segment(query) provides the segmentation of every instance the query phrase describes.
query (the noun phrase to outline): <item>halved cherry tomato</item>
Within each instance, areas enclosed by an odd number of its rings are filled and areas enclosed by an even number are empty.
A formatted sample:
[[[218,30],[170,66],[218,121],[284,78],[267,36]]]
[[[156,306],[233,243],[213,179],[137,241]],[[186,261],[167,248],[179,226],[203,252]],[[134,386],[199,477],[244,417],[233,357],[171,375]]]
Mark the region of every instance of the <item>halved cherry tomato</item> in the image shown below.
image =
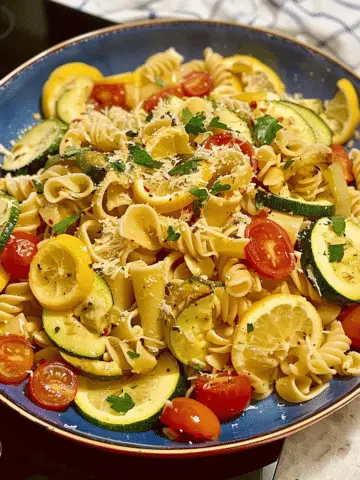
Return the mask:
[[[61,362],[43,362],[35,370],[29,381],[29,394],[32,401],[43,408],[60,411],[68,407],[75,397],[77,392],[78,382],[77,376],[68,366]]]
[[[254,173],[256,174],[258,167],[258,162],[254,156],[254,152],[252,146],[248,142],[239,140],[239,139],[233,137],[232,132],[226,132],[211,136],[205,143],[204,146],[206,149],[210,149],[214,146],[223,146],[234,147],[234,145],[238,145],[243,153],[249,156],[251,165]]]
[[[174,399],[165,406],[160,418],[161,422],[168,426],[175,434],[179,434],[179,438],[181,438],[181,434],[185,434],[197,441],[216,440],[220,434],[220,424],[218,419],[214,413],[206,406],[195,400],[184,397],[180,397]]]
[[[251,398],[251,385],[247,375],[241,375],[223,373],[214,378],[202,375],[197,378],[195,391],[197,400],[211,409],[216,414],[220,421],[227,421],[240,415],[243,410],[248,406]]]
[[[332,163],[336,162],[340,163],[343,169],[346,181],[349,184],[353,182],[354,178],[352,170],[352,162],[349,157],[348,153],[344,147],[340,145],[334,145],[330,147],[332,151],[331,156],[331,161]]]
[[[0,383],[11,384],[17,384],[24,380],[29,375],[29,371],[32,369],[34,361],[34,354],[33,349],[27,340],[23,336],[17,335],[4,335],[0,337]]]
[[[352,343],[352,347],[360,349],[360,306],[354,307],[348,307],[350,311],[345,317],[342,321],[342,325],[345,332],[347,336],[351,339]]]
[[[38,238],[25,232],[13,232],[0,255],[0,260],[3,267],[13,280],[27,280],[29,273],[31,261],[37,251]]]
[[[274,221],[263,218],[257,218],[245,228],[245,237],[251,239],[245,248],[245,252],[246,258],[251,266],[260,274],[271,279],[280,279],[288,276],[295,266],[296,261],[292,244],[286,231]]]
[[[348,306],[344,306],[341,311],[337,318],[338,320],[342,322],[347,316],[357,308],[360,306],[359,304],[355,304],[355,305]]]
[[[211,91],[213,87],[213,83],[212,78],[207,72],[201,71],[194,71],[187,74],[183,79],[181,83],[182,87],[184,91],[185,95],[190,97],[195,96],[201,97],[207,95]]]
[[[174,87],[167,87],[145,99],[142,106],[146,112],[150,112],[159,104],[160,100],[164,100],[171,96],[183,97],[183,92],[181,86],[176,86]]]
[[[90,99],[93,103],[101,108],[107,107],[116,106],[124,107],[126,100],[126,93],[125,86],[121,83],[116,84],[96,84],[93,88]]]

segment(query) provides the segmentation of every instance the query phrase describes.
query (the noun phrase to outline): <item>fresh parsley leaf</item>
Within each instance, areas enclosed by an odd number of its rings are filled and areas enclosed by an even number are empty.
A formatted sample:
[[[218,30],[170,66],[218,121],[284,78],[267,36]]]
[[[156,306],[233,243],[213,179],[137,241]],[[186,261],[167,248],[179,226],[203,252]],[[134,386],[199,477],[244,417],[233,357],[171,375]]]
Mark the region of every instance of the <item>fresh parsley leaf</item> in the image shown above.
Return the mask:
[[[14,172],[12,172],[12,176],[19,176],[28,175],[28,169],[25,167],[23,167],[19,169]]]
[[[126,132],[126,136],[130,138],[134,138],[138,136],[138,132],[130,131],[130,130]]]
[[[174,228],[171,226],[169,226],[167,232],[167,236],[166,240],[169,241],[176,241],[180,238],[181,234],[179,232],[175,232]]]
[[[254,325],[251,323],[247,323],[247,333],[252,333],[250,332],[254,331]]]
[[[210,192],[212,195],[217,196],[220,192],[229,190],[231,189],[231,185],[227,184],[221,184],[219,180],[217,180],[210,190]]]
[[[294,162],[296,160],[292,159],[290,159],[286,161],[282,168],[283,170],[287,170]]]
[[[217,128],[225,130],[232,130],[227,125],[222,122],[219,121],[219,117],[214,117],[210,122],[208,126],[210,127]]]
[[[343,236],[345,233],[346,224],[345,222],[345,218],[341,216],[332,216],[331,219],[333,225],[333,229],[335,233],[339,236]]]
[[[35,188],[37,193],[40,194],[42,194],[44,191],[44,185],[40,182],[39,182],[36,180],[32,180],[32,182]]]
[[[162,162],[154,161],[147,151],[138,143],[129,146],[129,150],[131,155],[133,158],[134,162],[140,165],[142,165],[146,167],[158,169],[162,166]]]
[[[253,133],[254,138],[258,146],[269,144],[273,141],[276,135],[276,132],[282,128],[277,119],[269,115],[265,115],[265,116],[258,118],[255,122]]]
[[[189,173],[197,171],[198,166],[198,162],[202,160],[200,159],[191,159],[191,160],[184,162],[178,164],[167,173],[171,176],[182,175],[189,174]]]
[[[124,172],[125,170],[125,165],[122,161],[118,160],[119,161],[111,162],[110,163],[110,167],[116,171],[119,172]]]
[[[127,354],[130,359],[135,359],[140,357],[140,354],[136,353],[132,351],[127,351]]]
[[[209,197],[209,193],[207,189],[203,188],[194,187],[190,189],[190,193],[196,197],[197,198],[193,203],[193,210],[195,214],[199,212],[208,198]]]
[[[164,88],[168,86],[167,82],[166,82],[158,75],[156,75],[155,78],[155,83],[161,87],[162,88]]]
[[[185,126],[185,130],[188,134],[192,134],[197,135],[206,132],[206,129],[204,125],[204,122],[206,118],[203,112],[200,112],[193,115],[187,106],[182,112],[181,119]]]
[[[62,220],[54,225],[52,230],[54,233],[61,234],[65,233],[68,227],[69,227],[79,219],[81,215],[80,213],[77,213]]]
[[[151,121],[153,117],[153,112],[148,112],[150,113],[146,116],[145,120],[147,123]]]
[[[199,365],[193,365],[192,367],[196,370],[200,372],[203,370],[203,369],[204,368]]]
[[[341,262],[342,259],[344,255],[344,250],[345,244],[338,244],[334,245],[328,245],[329,262],[332,263],[337,262]]]
[[[107,397],[106,398],[106,402],[107,401],[111,404],[111,408],[116,411],[116,412],[125,414],[135,406],[135,403],[129,394],[125,393],[123,395],[119,396],[115,395],[111,395]]]

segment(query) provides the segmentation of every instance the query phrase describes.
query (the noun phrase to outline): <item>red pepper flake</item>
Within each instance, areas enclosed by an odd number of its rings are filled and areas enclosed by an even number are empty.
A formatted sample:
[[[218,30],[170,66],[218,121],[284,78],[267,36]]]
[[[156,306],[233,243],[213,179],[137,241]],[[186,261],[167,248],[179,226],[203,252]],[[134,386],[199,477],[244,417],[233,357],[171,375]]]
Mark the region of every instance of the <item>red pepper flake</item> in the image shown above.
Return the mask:
[[[146,192],[150,192],[150,189],[146,186],[144,184],[144,189]]]
[[[255,101],[251,101],[250,104],[249,103],[251,109],[256,109],[257,107],[257,102]]]
[[[259,110],[263,113],[264,113],[268,110],[266,108],[262,108]]]
[[[284,119],[281,115],[279,118],[278,116],[278,120],[280,123],[284,121]]]
[[[48,221],[50,225],[54,225],[52,224],[54,223],[52,219],[49,219]]]
[[[104,328],[101,332],[101,336],[107,336],[109,332],[107,328]]]

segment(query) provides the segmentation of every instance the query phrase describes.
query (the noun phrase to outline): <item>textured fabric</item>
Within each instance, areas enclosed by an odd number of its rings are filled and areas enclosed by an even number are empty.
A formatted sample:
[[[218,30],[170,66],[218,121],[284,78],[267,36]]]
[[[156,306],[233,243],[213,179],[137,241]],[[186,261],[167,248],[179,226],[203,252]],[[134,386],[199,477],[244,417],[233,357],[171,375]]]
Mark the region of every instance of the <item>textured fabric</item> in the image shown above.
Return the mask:
[[[152,18],[180,18],[229,20],[255,26],[270,28],[290,35],[298,39],[328,51],[359,73],[360,69],[360,0],[154,0],[56,0],[58,2],[119,23]]]

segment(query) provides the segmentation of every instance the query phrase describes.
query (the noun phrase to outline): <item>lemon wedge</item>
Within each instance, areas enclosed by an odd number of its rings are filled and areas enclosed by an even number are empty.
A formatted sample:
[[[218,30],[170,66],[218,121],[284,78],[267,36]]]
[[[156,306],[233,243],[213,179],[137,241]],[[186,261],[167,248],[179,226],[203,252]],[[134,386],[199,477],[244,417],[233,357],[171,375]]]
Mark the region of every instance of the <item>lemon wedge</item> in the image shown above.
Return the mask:
[[[235,74],[241,74],[242,78],[242,82],[244,86],[244,90],[250,92],[261,92],[265,91],[270,92],[275,92],[281,95],[285,93],[285,86],[276,72],[256,58],[244,55],[235,55],[225,59],[224,62],[227,68]]]
[[[80,76],[89,78],[95,82],[100,82],[103,78],[102,73],[96,68],[90,65],[80,62],[72,62],[60,66],[53,71],[44,85],[42,93],[42,110],[46,118],[56,118],[56,104],[59,98],[65,90],[67,85],[70,84],[73,79]]]
[[[357,93],[352,83],[348,79],[344,78],[337,82],[338,91],[332,99],[325,103],[325,111],[322,117],[328,124],[333,133],[333,144],[339,145],[348,141],[353,134],[360,120],[359,102]]]
[[[265,368],[270,365],[276,365],[278,360],[285,360],[290,348],[298,346],[307,336],[315,347],[319,347],[322,340],[322,321],[314,306],[303,297],[289,294],[276,294],[255,303],[245,314],[236,328],[232,353],[232,361],[237,373],[246,370],[247,363],[253,362],[255,358],[259,368]]]
[[[91,258],[85,245],[77,238],[66,234],[62,234],[55,238],[51,239],[40,248],[31,262],[29,278],[30,287],[34,295],[41,305],[51,310],[60,311],[64,311],[72,309],[87,297],[90,293],[93,283],[94,273],[91,267]]]

